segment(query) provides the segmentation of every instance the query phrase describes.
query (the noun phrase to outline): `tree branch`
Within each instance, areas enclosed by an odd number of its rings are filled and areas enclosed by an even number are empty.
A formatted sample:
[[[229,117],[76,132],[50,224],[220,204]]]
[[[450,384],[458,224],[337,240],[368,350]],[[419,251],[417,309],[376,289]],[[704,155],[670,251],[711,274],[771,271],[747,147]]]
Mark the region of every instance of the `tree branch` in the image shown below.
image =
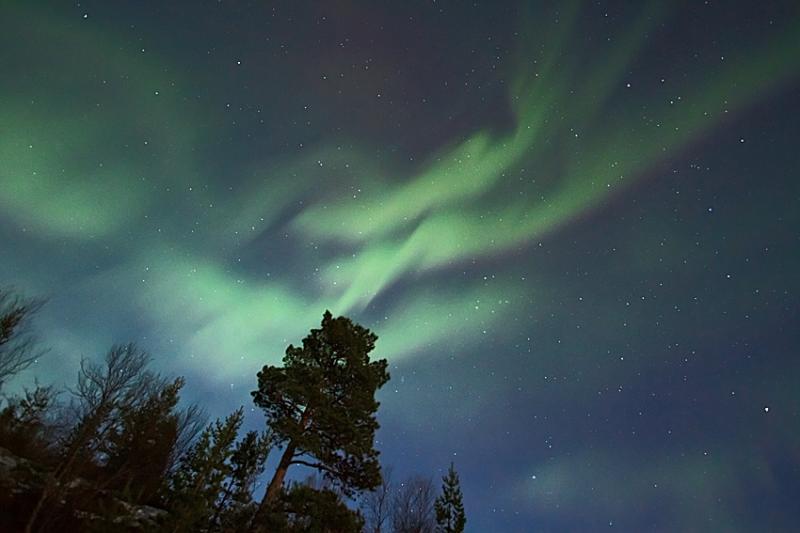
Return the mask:
[[[321,463],[313,463],[303,460],[298,459],[294,459],[288,464],[296,464],[328,472],[336,476],[339,473],[334,469]]]

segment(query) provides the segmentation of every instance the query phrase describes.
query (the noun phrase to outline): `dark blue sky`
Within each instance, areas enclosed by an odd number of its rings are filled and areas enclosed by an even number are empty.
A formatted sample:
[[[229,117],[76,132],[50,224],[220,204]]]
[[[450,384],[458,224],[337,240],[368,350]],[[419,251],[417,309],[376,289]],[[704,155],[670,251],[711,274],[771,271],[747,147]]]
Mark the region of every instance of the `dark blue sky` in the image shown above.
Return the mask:
[[[420,472],[438,479],[453,460],[462,478],[470,531],[790,531],[796,529],[800,480],[799,247],[800,11],[794,2],[355,2],[87,2],[53,5],[6,2],[0,12],[0,282],[49,299],[38,323],[41,338],[53,350],[22,378],[71,383],[80,356],[99,357],[112,342],[135,341],[151,352],[158,370],[187,376],[186,396],[220,416],[249,401],[257,370],[318,324],[324,309],[350,316],[379,334],[376,356],[389,358],[392,379],[381,392],[379,448],[398,478]],[[249,425],[262,421],[252,410]]]

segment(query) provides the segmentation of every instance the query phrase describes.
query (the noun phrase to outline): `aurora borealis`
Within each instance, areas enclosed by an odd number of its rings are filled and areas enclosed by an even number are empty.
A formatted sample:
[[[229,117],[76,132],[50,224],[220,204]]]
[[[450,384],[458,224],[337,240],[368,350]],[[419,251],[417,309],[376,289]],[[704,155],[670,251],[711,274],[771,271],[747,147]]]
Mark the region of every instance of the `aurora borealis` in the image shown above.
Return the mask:
[[[470,531],[790,531],[800,519],[800,367],[797,317],[800,300],[799,117],[800,11],[794,2],[217,2],[158,2],[2,3],[0,23],[0,283],[49,300],[36,324],[51,352],[23,377],[70,382],[81,356],[99,357],[112,342],[135,341],[152,353],[159,370],[187,376],[186,395],[219,416],[249,401],[256,371],[315,326],[325,309],[350,316],[379,334],[376,355],[389,359],[392,379],[381,393],[379,449],[396,472],[441,475],[453,459],[462,478]]]

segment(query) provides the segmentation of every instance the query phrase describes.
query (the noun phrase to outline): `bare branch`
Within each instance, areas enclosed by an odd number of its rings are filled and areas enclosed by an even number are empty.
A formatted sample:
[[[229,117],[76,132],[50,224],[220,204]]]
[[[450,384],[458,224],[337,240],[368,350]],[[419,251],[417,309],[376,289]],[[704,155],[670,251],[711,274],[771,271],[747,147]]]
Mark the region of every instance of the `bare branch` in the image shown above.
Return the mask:
[[[394,489],[394,485],[392,481],[392,471],[391,467],[382,467],[382,484],[373,490],[365,493],[361,501],[361,509],[366,521],[365,525],[367,533],[379,533],[388,531],[392,510],[392,492]]]
[[[11,377],[26,369],[46,352],[35,347],[35,338],[30,331],[30,322],[33,317],[45,303],[41,300],[28,299],[14,294],[11,290],[0,288],[0,386]]]
[[[400,533],[433,533],[435,522],[434,506],[435,496],[434,484],[431,479],[415,476],[399,484],[392,502],[392,523],[394,531]]]

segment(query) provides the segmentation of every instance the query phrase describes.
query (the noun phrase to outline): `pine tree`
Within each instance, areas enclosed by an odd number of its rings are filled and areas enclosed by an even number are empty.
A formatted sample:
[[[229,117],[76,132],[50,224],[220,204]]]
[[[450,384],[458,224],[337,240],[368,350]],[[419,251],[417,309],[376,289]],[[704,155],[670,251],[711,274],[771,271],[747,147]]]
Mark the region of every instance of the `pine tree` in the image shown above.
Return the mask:
[[[443,477],[442,493],[436,500],[435,505],[436,519],[437,525],[435,530],[439,533],[460,533],[464,531],[466,520],[458,474],[451,463],[447,475]]]
[[[122,492],[126,501],[130,503],[151,503],[162,485],[178,435],[179,413],[176,409],[179,399],[179,393],[184,384],[183,377],[167,383],[153,375],[149,388],[140,399],[121,410],[119,426],[110,429],[103,443],[103,454],[107,457],[101,478],[102,487]]]
[[[283,489],[270,508],[261,525],[270,533],[362,533],[365,521],[360,513],[349,508],[335,491],[325,487],[315,488],[305,484],[293,483],[288,489]]]
[[[167,506],[171,514],[169,529],[175,532],[205,530],[243,531],[253,516],[252,490],[257,478],[261,473],[272,444],[270,436],[251,431],[237,441],[238,433],[244,419],[244,409],[240,408],[222,420],[217,420],[203,431],[193,445],[182,457],[169,482]]]
[[[291,345],[287,348],[282,367],[266,366],[258,373],[258,389],[253,392],[254,403],[265,411],[267,422],[279,445],[284,444],[285,449],[259,508],[253,527],[257,528],[273,502],[280,496],[286,472],[292,464],[298,464],[317,469],[347,496],[359,491],[371,489],[379,485],[381,481],[378,453],[372,445],[378,425],[375,415],[379,404],[374,397],[376,391],[389,380],[386,360],[370,361],[369,354],[374,348],[377,336],[345,317],[333,318],[330,312],[325,311],[320,329],[312,329],[299,348]]]
[[[232,467],[229,462],[233,452],[238,432],[243,420],[243,411],[241,408],[222,420],[217,420],[204,430],[192,448],[185,454],[170,481],[169,507],[174,521],[173,531],[194,531],[200,528],[206,528],[212,518],[218,499],[223,492],[226,479],[231,475]]]
[[[272,445],[271,438],[268,434],[260,434],[256,431],[249,431],[235,446],[230,455],[230,474],[224,484],[223,492],[217,501],[215,507],[215,513],[212,519],[212,527],[218,527],[225,531],[239,531],[246,528],[253,514],[252,495],[258,476],[264,471],[264,465]]]

